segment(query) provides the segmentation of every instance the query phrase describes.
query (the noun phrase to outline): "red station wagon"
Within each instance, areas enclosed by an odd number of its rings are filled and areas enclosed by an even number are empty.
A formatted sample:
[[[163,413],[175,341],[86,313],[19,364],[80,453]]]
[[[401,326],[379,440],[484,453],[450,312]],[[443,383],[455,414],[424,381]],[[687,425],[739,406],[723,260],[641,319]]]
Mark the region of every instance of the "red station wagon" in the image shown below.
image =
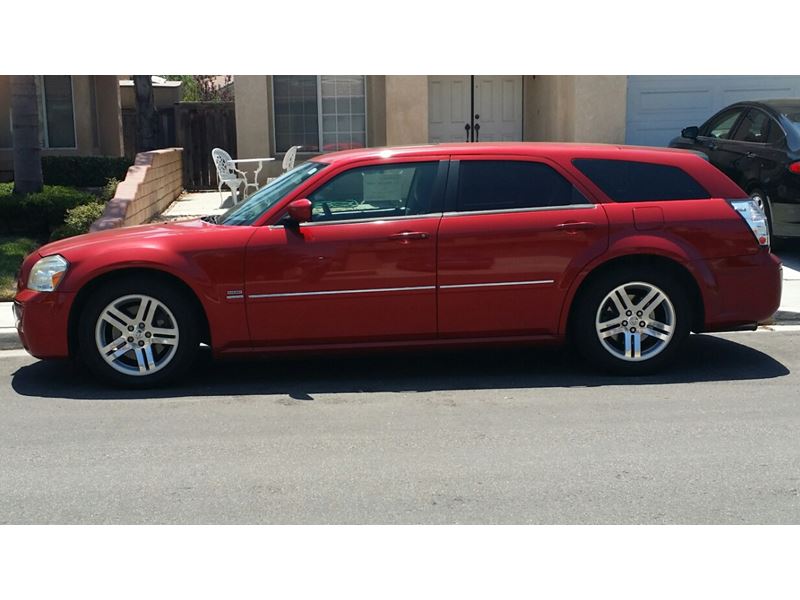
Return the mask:
[[[94,373],[115,383],[136,386],[160,384],[187,370],[203,342],[219,357],[256,353],[389,347],[416,347],[572,341],[589,362],[620,373],[641,374],[660,368],[674,358],[690,332],[753,329],[778,309],[781,291],[781,264],[770,252],[768,227],[763,213],[736,184],[702,158],[688,151],[604,145],[529,143],[474,143],[346,151],[320,156],[289,171],[223,215],[185,222],[140,226],[90,234],[48,244],[24,260],[15,301],[19,335],[27,351],[40,359],[80,357]]]

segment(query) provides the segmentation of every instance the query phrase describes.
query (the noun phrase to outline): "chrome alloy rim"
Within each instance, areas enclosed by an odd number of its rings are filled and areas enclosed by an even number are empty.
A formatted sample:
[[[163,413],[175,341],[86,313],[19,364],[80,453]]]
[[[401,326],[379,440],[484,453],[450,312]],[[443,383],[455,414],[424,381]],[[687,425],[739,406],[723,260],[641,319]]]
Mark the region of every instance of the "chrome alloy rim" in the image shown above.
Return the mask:
[[[674,336],[676,320],[675,310],[668,296],[659,288],[649,283],[641,282],[630,282],[617,287],[605,296],[598,309],[595,322],[597,335],[602,345],[610,354],[625,361],[636,362],[649,360],[664,350]]]
[[[764,198],[758,193],[751,195],[751,198],[756,204],[762,212],[766,213],[765,204]]]
[[[107,364],[119,372],[127,375],[140,376],[150,375],[161,370],[171,362],[177,350],[179,341],[179,332],[176,319],[170,310],[161,302],[150,296],[135,294],[121,297],[108,304],[100,314],[96,324],[95,337],[97,349]]]

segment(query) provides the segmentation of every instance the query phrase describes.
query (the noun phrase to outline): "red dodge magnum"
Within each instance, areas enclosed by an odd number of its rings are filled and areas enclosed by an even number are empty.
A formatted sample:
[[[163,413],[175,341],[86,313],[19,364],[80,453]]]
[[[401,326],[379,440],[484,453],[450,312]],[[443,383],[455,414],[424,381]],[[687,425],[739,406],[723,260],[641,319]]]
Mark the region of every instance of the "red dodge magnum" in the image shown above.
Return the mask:
[[[215,356],[314,350],[572,341],[587,360],[602,368],[633,375],[653,371],[674,359],[690,332],[751,329],[778,310],[781,291],[781,264],[770,252],[766,217],[743,190],[701,157],[688,151],[603,145],[524,143],[477,143],[344,151],[320,156],[287,172],[223,215],[185,222],[132,227],[81,236],[46,245],[24,260],[15,303],[20,339],[31,354],[40,358],[80,357],[95,374],[118,384],[141,386],[161,384],[187,370],[203,342],[210,346]]]

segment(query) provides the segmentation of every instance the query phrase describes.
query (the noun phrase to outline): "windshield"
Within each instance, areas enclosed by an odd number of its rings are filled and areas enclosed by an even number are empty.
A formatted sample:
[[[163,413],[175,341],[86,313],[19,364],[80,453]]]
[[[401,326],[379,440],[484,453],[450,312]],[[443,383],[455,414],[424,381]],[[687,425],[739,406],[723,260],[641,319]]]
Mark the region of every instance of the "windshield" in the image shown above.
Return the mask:
[[[216,223],[224,225],[250,225],[254,222],[270,208],[285,197],[301,184],[327,166],[323,163],[308,161],[289,171],[267,184],[241,203],[233,207],[215,219]]]

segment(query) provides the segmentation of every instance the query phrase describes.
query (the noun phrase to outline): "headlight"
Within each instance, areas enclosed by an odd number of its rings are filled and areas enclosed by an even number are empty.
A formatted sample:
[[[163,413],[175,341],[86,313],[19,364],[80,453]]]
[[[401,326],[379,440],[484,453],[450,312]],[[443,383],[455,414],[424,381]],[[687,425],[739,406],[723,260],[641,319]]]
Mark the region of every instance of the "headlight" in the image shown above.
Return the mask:
[[[28,278],[27,287],[32,290],[49,292],[54,291],[66,272],[69,263],[61,255],[51,255],[43,258],[36,262],[32,268]]]

